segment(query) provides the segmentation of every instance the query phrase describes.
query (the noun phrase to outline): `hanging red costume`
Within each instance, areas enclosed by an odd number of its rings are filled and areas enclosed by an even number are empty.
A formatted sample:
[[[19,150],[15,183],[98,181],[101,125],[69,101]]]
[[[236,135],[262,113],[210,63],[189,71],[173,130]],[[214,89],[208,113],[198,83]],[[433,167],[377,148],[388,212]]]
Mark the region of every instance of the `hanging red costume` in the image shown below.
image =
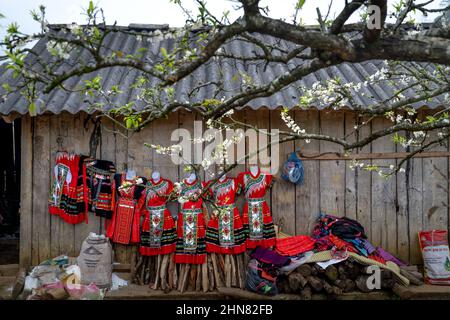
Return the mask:
[[[138,205],[140,211],[145,217],[141,231],[141,237],[139,250],[141,255],[146,256],[169,254],[175,252],[176,242],[176,230],[174,220],[166,206],[168,200],[168,196],[173,192],[173,183],[169,180],[161,178],[156,182],[150,178],[147,183],[145,191],[142,195]]]
[[[115,174],[113,182],[113,188],[117,196],[113,203],[114,211],[106,233],[107,237],[111,239],[112,242],[126,245],[139,243],[139,238],[140,216],[137,205],[143,191],[145,182],[145,178],[139,178],[131,180],[126,179],[126,173],[121,174]]]
[[[238,177],[239,182],[243,188],[246,199],[246,202],[244,206],[243,219],[244,228],[246,229],[248,234],[246,242],[247,248],[252,249],[258,246],[267,248],[275,245],[276,237],[272,218],[269,207],[264,198],[266,191],[270,186],[273,177],[270,174],[262,173],[258,167],[258,173],[254,177],[250,171],[240,173]]]
[[[205,226],[205,222],[203,210],[203,200],[200,196],[196,201],[190,199],[182,204],[181,212],[178,214],[177,229],[177,233],[178,237],[174,259],[175,263],[190,264],[202,264],[206,262],[206,244],[205,239],[206,233]],[[180,189],[178,192],[178,196],[192,198],[195,194],[199,195],[202,191],[202,188],[206,187],[205,183],[196,180],[190,183],[185,180],[180,183]]]
[[[245,232],[237,207],[236,209],[235,198],[236,194],[240,193],[240,186],[237,179],[228,177],[221,181],[217,181],[209,190],[210,194],[214,200],[219,209],[219,213],[211,217],[207,225],[206,238],[206,251],[210,253],[233,254],[238,254],[246,251],[245,241]]]
[[[66,222],[72,224],[77,224],[87,219],[86,216],[84,206],[80,206],[77,200],[79,188],[83,188],[82,183],[79,179],[83,172],[84,157],[74,154],[65,153],[58,153],[55,166],[53,172],[52,186],[51,186],[49,202],[49,210],[50,214],[57,215],[61,217]],[[81,196],[83,199],[83,194]]]

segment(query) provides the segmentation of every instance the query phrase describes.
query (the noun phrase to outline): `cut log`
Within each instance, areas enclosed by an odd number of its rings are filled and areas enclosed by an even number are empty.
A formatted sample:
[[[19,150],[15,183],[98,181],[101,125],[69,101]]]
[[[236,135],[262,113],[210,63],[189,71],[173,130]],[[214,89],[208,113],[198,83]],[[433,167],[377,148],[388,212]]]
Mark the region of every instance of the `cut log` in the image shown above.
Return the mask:
[[[355,281],[356,287],[361,291],[367,293],[372,291],[374,289],[370,289],[368,286],[368,280],[369,276],[365,275],[359,275]]]
[[[311,266],[307,264],[304,264],[300,266],[295,270],[304,277],[306,277],[311,276],[312,272],[312,270]]]
[[[423,285],[424,283],[422,279],[422,277],[417,277],[417,275],[412,272],[411,272],[406,269],[402,269],[401,267],[400,271],[401,275],[402,275],[407,278],[410,282],[410,284],[418,286]]]
[[[290,289],[294,292],[299,292],[306,286],[307,282],[307,280],[298,272],[294,272],[289,275],[288,280]]]
[[[309,285],[314,292],[318,292],[322,291],[323,287],[323,283],[321,279],[315,276],[309,276],[305,279],[307,279]]]
[[[325,270],[325,275],[327,278],[329,280],[333,282],[337,280],[338,278],[338,271],[336,267],[332,265],[329,265]]]
[[[310,287],[308,286],[306,286],[301,290],[300,295],[302,300],[311,300],[312,296],[312,291]]]
[[[312,267],[312,269],[315,269],[317,274],[320,275],[325,273],[325,270],[317,264],[313,264]]]

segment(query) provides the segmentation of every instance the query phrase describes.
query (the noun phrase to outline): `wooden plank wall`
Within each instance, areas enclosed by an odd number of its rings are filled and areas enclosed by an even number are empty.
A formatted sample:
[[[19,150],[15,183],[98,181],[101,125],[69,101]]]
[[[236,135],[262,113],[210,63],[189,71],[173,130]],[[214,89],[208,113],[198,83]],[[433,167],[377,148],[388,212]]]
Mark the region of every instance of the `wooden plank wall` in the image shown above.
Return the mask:
[[[412,263],[422,263],[416,233],[424,229],[449,229],[449,162],[447,158],[416,158],[409,162],[406,173],[400,173],[386,181],[375,173],[349,168],[349,161],[304,161],[305,181],[302,186],[295,186],[282,180],[277,173],[276,182],[267,197],[273,213],[274,220],[287,234],[309,234],[320,212],[357,219],[365,228],[367,234],[375,246],[381,246],[403,259]],[[89,154],[89,142],[93,128],[93,119],[84,113],[75,115],[64,113],[56,116],[23,117],[22,136],[22,189],[20,261],[22,265],[34,264],[60,254],[77,255],[83,240],[90,232],[104,232],[104,221],[91,215],[88,224],[70,225],[48,214],[47,203],[51,171],[54,165],[56,152],[61,148],[71,152]],[[159,170],[163,176],[178,182],[185,175],[182,168],[174,166],[169,159],[153,152],[143,145],[144,142],[165,145],[169,144],[171,132],[177,128],[185,128],[194,133],[194,115],[181,111],[171,115],[168,120],[160,120],[138,133],[129,134],[117,128],[112,122],[103,120],[101,126],[101,139],[96,151],[97,157],[115,162],[118,170],[135,169],[139,175],[150,176],[152,170]],[[353,129],[358,120],[350,111],[295,111],[292,115],[300,126],[313,133],[337,134],[355,140],[369,132],[379,130],[389,124],[385,120],[377,119],[363,129],[359,136]],[[235,118],[263,129],[275,128],[286,129],[278,111],[248,109],[236,113]],[[297,141],[279,146],[280,165],[294,149],[310,153],[342,150],[337,146],[326,142],[313,141],[309,143]],[[405,152],[403,148],[393,145],[390,137],[385,137],[355,152],[361,153],[376,152]],[[133,249],[128,246],[115,246],[116,260],[123,263],[129,262]],[[366,160],[370,163],[389,166],[400,160]],[[169,208],[173,216],[177,215],[178,203],[172,203]],[[230,175],[235,176],[246,167],[241,164]],[[245,148],[249,150],[250,142],[247,138]],[[435,150],[449,150],[446,145]],[[242,208],[243,202],[240,198],[237,207]],[[207,129],[203,123],[203,131]]]

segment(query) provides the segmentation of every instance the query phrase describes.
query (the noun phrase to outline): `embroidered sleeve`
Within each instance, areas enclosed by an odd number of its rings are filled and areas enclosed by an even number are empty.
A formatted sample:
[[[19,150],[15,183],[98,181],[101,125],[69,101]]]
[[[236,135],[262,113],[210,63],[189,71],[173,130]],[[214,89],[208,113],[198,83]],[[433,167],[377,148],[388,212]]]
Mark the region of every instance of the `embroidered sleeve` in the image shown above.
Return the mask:
[[[137,212],[140,214],[144,214],[145,213],[145,209],[146,193],[145,191],[141,193],[141,198],[140,196],[139,200],[137,204],[136,211]]]
[[[168,196],[173,192],[174,188],[174,183],[172,181],[168,180],[166,180],[168,184],[167,191],[166,189],[166,194],[164,195]]]

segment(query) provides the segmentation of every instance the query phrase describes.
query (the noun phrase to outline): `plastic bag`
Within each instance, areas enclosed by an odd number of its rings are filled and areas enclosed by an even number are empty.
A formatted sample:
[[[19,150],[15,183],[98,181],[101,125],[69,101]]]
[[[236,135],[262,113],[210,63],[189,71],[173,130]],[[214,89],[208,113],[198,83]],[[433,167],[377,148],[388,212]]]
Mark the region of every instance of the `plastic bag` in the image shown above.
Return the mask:
[[[419,232],[419,242],[424,262],[425,276],[425,282],[429,284],[450,285],[450,258],[448,240],[448,235],[447,231],[441,230],[434,230],[432,231]]]
[[[284,164],[283,167],[282,171],[281,176],[285,181],[291,182],[297,185],[301,185],[303,183],[304,179],[304,171],[302,162],[298,157],[296,153],[297,152],[292,152],[289,156],[289,157]]]
[[[102,292],[95,284],[91,283],[90,285],[74,284],[66,284],[65,288],[71,299],[78,300],[99,300],[103,299],[103,294]]]

